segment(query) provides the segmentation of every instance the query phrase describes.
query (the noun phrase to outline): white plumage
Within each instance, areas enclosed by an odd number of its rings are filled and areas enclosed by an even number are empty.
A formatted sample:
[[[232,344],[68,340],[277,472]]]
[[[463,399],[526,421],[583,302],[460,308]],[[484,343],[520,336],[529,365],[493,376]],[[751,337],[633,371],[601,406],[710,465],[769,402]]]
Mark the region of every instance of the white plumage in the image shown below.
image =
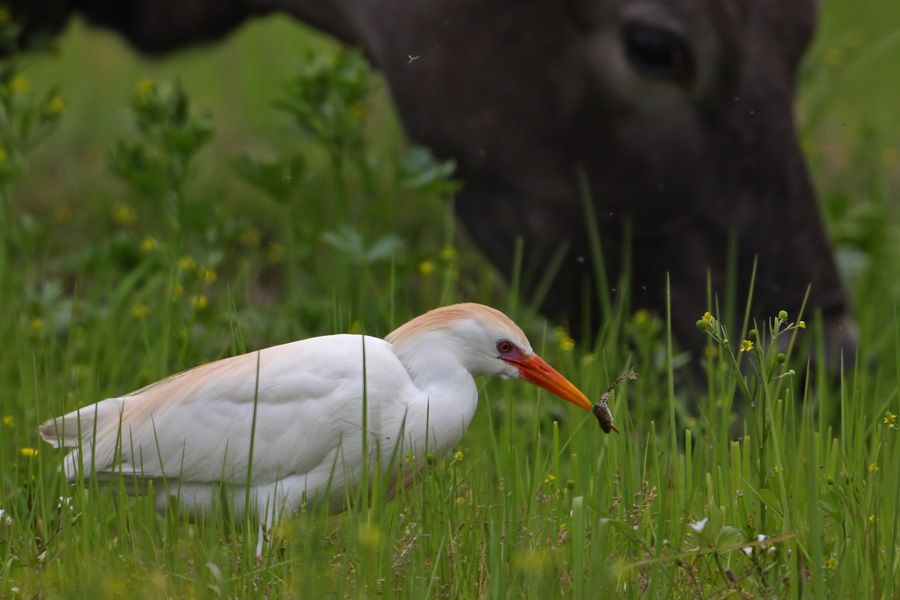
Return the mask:
[[[62,467],[68,479],[95,476],[104,480],[117,473],[143,480],[157,480],[158,505],[164,506],[173,494],[191,511],[207,511],[223,484],[231,492],[236,512],[243,512],[248,483],[252,504],[268,522],[308,501],[327,501],[339,507],[346,487],[356,483],[362,466],[363,397],[367,404],[366,424],[371,461],[377,451],[386,466],[392,456],[411,457],[421,465],[427,452],[439,455],[455,445],[471,422],[477,403],[476,374],[526,378],[589,411],[591,405],[581,392],[536,356],[523,332],[501,312],[475,303],[438,308],[405,324],[384,339],[358,335],[332,335],[293,342],[210,363],[173,376],[125,396],[108,399],[45,422],[39,432],[50,444],[74,449],[67,454]]]

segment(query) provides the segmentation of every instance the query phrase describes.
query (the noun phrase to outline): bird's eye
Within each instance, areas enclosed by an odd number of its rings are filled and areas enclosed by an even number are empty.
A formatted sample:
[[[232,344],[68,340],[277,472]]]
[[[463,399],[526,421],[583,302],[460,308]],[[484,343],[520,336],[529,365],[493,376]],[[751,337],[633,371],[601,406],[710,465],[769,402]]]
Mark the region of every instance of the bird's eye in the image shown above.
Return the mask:
[[[497,351],[501,354],[505,354],[510,352],[514,349],[514,345],[510,341],[506,340],[499,340],[496,345]]]
[[[666,80],[682,85],[690,84],[694,75],[694,67],[692,55],[689,47],[682,35],[668,28],[633,22],[623,27],[622,38],[626,54],[630,62],[643,76],[654,79]]]

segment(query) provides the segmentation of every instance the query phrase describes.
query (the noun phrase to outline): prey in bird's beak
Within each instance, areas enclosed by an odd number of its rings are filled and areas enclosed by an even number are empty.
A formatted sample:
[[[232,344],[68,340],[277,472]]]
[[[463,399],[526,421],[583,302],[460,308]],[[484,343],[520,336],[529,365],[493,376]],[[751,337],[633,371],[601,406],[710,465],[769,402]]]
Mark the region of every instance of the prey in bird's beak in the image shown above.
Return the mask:
[[[584,394],[573,384],[537,355],[535,354],[526,355],[517,348],[510,352],[501,354],[501,359],[515,366],[518,370],[522,379],[539,386],[587,411],[592,410],[592,404]]]

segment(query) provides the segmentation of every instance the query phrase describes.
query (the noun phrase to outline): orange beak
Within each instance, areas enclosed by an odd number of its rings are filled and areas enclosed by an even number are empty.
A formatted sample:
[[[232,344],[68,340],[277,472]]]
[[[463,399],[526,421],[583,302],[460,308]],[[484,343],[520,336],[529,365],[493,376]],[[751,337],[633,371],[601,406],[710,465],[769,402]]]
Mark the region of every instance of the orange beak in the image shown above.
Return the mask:
[[[501,357],[508,362],[515,365],[518,369],[522,379],[539,386],[583,409],[588,411],[592,410],[592,404],[584,394],[573,384],[537,355],[533,354],[526,356],[517,352],[517,356]]]

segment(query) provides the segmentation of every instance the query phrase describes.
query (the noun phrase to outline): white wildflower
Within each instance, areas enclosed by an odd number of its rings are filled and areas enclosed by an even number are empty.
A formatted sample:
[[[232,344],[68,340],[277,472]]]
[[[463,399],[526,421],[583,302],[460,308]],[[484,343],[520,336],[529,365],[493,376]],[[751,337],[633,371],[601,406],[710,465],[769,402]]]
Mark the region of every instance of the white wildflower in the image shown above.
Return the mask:
[[[690,523],[689,525],[694,531],[699,533],[703,531],[709,519],[710,518],[706,517],[695,522]]]

